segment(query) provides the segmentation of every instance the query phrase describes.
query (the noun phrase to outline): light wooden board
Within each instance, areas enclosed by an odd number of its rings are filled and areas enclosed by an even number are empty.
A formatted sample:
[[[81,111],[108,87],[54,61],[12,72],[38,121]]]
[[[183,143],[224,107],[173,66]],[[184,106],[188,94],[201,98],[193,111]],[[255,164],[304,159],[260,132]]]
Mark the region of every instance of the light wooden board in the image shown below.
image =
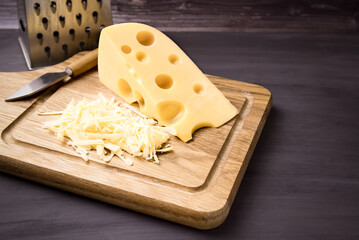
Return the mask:
[[[90,162],[84,162],[73,149],[57,139],[53,133],[41,127],[42,122],[57,118],[57,116],[39,116],[38,112],[63,110],[71,99],[80,100],[84,97],[94,100],[100,91],[109,98],[115,95],[99,82],[97,70],[94,69],[60,87],[56,86],[32,99],[16,102],[0,102],[0,128],[1,132],[0,151],[0,169],[5,172],[96,199],[197,228],[206,229],[216,227],[224,221],[227,215],[271,107],[271,95],[269,91],[257,85],[211,76],[209,78],[239,110],[239,115],[219,128],[205,128],[195,131],[193,140],[185,144],[175,137],[170,138],[170,142],[174,147],[174,151],[159,155],[160,165],[134,158],[134,166],[128,166],[116,157],[107,164],[98,159],[95,154],[90,155]],[[46,72],[61,70],[64,66],[84,53],[80,53],[64,63],[52,67],[31,72],[9,73],[0,73],[0,81],[1,85],[0,96],[2,100],[24,84]]]

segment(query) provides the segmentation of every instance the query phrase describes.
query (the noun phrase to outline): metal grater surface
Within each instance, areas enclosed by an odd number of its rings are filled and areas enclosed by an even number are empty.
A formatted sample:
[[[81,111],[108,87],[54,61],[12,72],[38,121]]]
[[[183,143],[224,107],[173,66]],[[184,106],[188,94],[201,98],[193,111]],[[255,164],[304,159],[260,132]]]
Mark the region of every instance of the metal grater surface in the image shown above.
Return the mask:
[[[17,0],[20,31],[19,41],[23,51],[29,69],[51,65],[58,63],[70,57],[79,51],[97,49],[100,32],[104,27],[112,24],[111,4],[110,0],[59,0],[55,1],[43,0]]]

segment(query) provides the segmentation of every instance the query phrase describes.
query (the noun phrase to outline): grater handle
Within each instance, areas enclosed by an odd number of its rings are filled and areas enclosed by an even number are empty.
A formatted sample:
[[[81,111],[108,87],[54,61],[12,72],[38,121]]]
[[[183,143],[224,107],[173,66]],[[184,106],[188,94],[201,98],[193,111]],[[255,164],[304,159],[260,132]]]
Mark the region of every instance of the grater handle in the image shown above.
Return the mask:
[[[98,52],[98,48],[88,53],[76,61],[66,67],[66,72],[73,77],[77,76],[89,70],[97,65]]]

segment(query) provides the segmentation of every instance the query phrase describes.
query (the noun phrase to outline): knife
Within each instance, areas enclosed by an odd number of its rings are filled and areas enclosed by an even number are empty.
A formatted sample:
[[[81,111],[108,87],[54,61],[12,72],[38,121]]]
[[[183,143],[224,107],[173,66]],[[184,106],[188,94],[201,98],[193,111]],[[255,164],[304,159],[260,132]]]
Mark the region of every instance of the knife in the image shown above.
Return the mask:
[[[97,65],[98,49],[95,49],[77,60],[66,67],[64,72],[57,72],[47,73],[34,80],[28,84],[18,90],[9,97],[4,100],[6,101],[13,101],[20,100],[27,97],[31,96],[59,82],[63,80],[68,77],[75,77],[89,70]]]

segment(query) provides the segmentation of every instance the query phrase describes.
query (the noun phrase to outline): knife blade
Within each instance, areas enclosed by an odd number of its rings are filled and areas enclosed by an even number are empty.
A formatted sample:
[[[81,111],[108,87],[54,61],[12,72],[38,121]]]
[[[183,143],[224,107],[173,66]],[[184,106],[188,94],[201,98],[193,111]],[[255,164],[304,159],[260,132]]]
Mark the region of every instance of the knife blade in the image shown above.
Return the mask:
[[[18,90],[10,96],[5,99],[6,102],[20,100],[31,96],[63,80],[68,77],[72,78],[81,74],[89,70],[97,65],[97,61],[98,49],[96,49],[83,56],[71,64],[67,66],[63,72],[57,72],[47,73],[34,80],[28,84],[24,86]]]

